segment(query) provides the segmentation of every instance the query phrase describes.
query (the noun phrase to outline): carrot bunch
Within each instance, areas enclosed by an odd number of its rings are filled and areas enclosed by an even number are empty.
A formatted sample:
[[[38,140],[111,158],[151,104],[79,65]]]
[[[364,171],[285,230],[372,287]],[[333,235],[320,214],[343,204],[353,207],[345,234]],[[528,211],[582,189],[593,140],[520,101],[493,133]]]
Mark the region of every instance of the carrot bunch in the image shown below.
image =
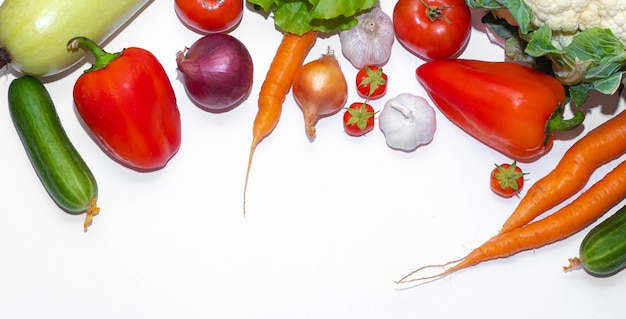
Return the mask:
[[[505,222],[500,232],[464,257],[441,265],[430,265],[416,269],[400,279],[396,283],[406,283],[439,278],[468,267],[490,260],[507,257],[520,252],[541,247],[566,238],[576,233],[589,225],[626,197],[626,162],[623,162],[571,202],[552,214],[542,219],[533,221],[537,217],[574,195],[586,185],[592,173],[599,167],[626,153],[626,110],[619,114],[588,133],[569,148],[555,168],[544,177],[533,184],[512,214]],[[444,267],[443,271],[437,274],[413,278],[417,273],[433,267]]]
[[[283,37],[269,68],[259,93],[258,110],[253,126],[253,136],[249,154],[243,197],[244,215],[246,202],[246,192],[253,155],[258,144],[273,131],[279,120],[284,99],[291,88],[295,73],[301,66],[316,40],[318,32],[329,33],[346,30],[358,24],[357,14],[373,8],[377,1],[372,0],[329,1],[323,5],[311,6],[311,0],[246,0],[256,8],[260,9],[273,18],[275,26],[283,32]]]

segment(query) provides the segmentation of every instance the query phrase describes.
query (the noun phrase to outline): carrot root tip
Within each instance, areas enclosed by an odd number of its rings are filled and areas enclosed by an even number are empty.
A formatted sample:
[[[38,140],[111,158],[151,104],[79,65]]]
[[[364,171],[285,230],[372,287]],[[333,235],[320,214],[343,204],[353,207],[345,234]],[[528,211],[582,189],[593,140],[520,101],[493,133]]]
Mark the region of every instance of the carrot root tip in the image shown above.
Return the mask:
[[[464,258],[456,260],[451,261],[441,264],[434,264],[423,266],[413,270],[403,277],[395,282],[397,284],[404,284],[413,282],[417,282],[435,279],[443,277],[455,271],[454,266],[463,261]],[[443,269],[443,270],[437,273],[423,276],[415,278],[410,278],[418,273],[429,270],[434,268]]]

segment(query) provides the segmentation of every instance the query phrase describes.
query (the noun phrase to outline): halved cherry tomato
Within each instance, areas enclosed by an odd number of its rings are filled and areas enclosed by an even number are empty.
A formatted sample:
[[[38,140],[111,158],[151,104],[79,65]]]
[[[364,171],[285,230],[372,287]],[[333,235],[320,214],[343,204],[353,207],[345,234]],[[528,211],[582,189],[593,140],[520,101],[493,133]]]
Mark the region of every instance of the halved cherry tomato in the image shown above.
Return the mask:
[[[241,20],[243,13],[244,0],[175,0],[175,10],[177,15],[182,22],[191,29],[200,33],[214,33],[227,31],[234,27]]]
[[[357,103],[352,103],[346,110],[343,117],[344,128],[347,134],[354,136],[360,136],[365,134],[371,131],[374,127],[374,117],[376,113],[371,105],[365,102],[359,102]]]
[[[383,69],[377,66],[365,66],[359,70],[356,76],[356,82],[358,94],[362,97],[366,99],[377,99],[383,96],[386,92],[388,76],[384,73],[383,74]]]
[[[524,176],[528,173],[524,173],[521,168],[518,167],[515,161],[511,164],[506,163],[499,165],[496,164],[490,175],[490,186],[493,192],[502,197],[509,198],[515,195],[519,194],[524,184]]]
[[[460,53],[466,45],[469,40],[471,28],[471,13],[469,8],[463,0],[398,0],[394,8],[393,15],[394,30],[398,39],[410,52],[428,60],[447,59]]]

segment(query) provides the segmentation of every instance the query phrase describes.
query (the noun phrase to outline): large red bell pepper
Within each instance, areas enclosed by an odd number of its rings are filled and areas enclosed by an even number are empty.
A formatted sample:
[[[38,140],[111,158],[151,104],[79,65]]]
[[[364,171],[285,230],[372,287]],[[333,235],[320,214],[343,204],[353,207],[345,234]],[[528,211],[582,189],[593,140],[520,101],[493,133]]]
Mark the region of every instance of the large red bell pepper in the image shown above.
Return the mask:
[[[181,142],[181,122],[174,91],[165,70],[155,56],[148,51],[140,48],[131,47],[116,53],[107,53],[92,41],[83,37],[76,37],[67,44],[70,49],[84,48],[95,56],[95,63],[79,77],[74,85],[73,96],[78,113],[104,151],[114,159],[126,166],[141,171],[149,171],[159,169],[165,166],[178,150]]]
[[[528,162],[535,160],[549,151],[553,144],[553,131],[573,129],[584,121],[584,114],[578,111],[573,118],[565,120],[563,116],[565,100],[565,90],[562,84],[555,78],[519,64],[511,62],[492,62],[472,60],[455,59],[428,62],[418,67],[416,71],[417,78],[436,105],[446,117],[466,132],[483,143],[517,161]]]

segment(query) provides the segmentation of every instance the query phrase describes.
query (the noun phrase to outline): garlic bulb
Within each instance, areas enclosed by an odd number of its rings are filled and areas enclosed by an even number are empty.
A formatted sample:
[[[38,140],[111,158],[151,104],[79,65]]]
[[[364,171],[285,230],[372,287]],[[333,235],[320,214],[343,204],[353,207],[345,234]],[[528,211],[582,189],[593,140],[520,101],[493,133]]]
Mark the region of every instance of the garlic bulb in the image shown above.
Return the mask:
[[[388,60],[391,54],[391,50],[394,39],[394,29],[392,19],[378,7],[373,7],[372,10],[361,13],[357,16],[358,24],[350,29],[339,32],[340,41],[343,55],[358,69],[368,65],[375,65],[380,66],[385,64]]]
[[[418,146],[429,143],[433,138],[436,127],[436,121],[435,110],[424,98],[407,93],[403,93],[391,99],[386,102],[379,116],[379,127],[385,136],[387,145],[394,149],[406,151],[414,151]]]

